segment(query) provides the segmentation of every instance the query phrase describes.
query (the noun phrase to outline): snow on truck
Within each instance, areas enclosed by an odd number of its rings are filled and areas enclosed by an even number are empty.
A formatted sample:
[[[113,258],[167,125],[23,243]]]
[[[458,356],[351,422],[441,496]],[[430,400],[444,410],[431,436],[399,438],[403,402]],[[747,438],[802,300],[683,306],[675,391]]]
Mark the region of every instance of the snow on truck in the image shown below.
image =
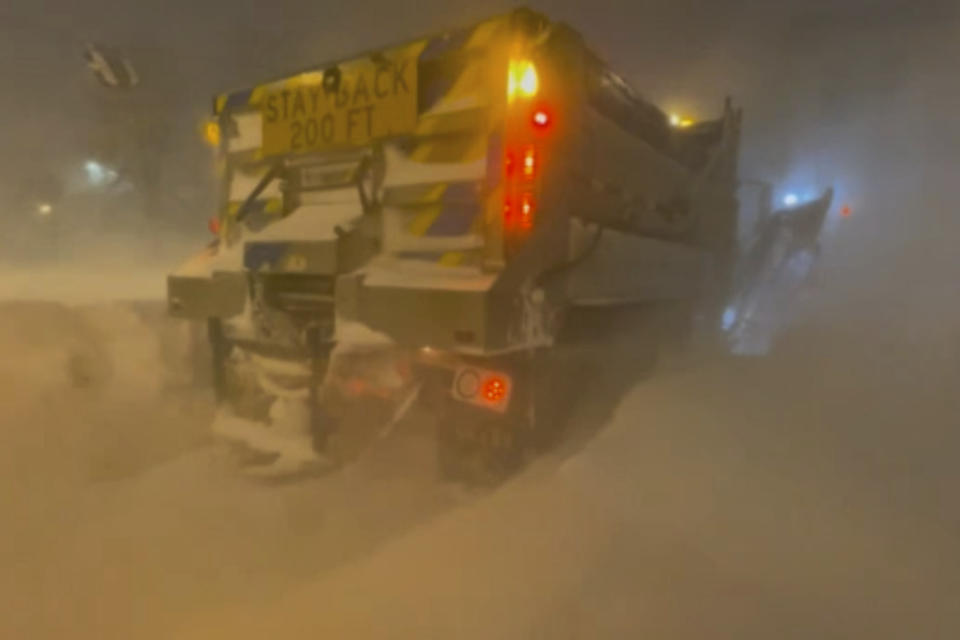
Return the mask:
[[[381,421],[394,422],[410,405],[428,398],[438,416],[438,456],[445,475],[470,477],[513,469],[550,428],[551,361],[579,308],[666,307],[679,328],[690,323],[694,313],[719,314],[732,277],[737,233],[737,161],[741,113],[728,102],[716,120],[676,123],[633,90],[598,58],[574,29],[523,9],[464,28],[355,56],[215,98],[222,191],[213,244],[168,278],[168,304],[173,316],[207,320],[221,411],[215,430],[286,462],[339,457],[351,435],[350,405],[385,406]]]

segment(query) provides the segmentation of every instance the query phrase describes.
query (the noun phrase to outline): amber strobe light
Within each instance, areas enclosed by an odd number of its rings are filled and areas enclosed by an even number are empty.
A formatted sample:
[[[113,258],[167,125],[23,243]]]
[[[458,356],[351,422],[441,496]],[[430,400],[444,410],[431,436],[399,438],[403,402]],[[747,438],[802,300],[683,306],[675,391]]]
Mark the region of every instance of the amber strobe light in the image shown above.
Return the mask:
[[[509,61],[508,74],[507,93],[509,101],[513,101],[518,98],[530,98],[535,97],[539,89],[539,79],[536,67],[532,61],[525,59],[513,60]]]

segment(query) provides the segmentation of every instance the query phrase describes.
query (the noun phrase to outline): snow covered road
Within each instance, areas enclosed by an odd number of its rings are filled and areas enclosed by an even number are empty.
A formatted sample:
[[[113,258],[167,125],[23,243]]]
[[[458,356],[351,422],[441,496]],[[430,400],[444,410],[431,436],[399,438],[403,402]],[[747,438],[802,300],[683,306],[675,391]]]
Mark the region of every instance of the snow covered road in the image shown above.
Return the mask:
[[[949,354],[898,345],[814,325],[798,331],[769,359],[704,361],[664,367],[651,379],[628,359],[597,371],[576,412],[566,444],[493,493],[473,493],[435,482],[430,440],[413,429],[378,444],[353,466],[329,476],[275,486],[240,478],[206,436],[211,410],[206,390],[190,391],[180,353],[185,335],[140,305],[65,306],[48,303],[6,303],[0,310],[0,337],[5,349],[0,420],[6,442],[0,496],[6,523],[0,542],[0,595],[8,605],[0,621],[0,638],[232,638],[277,637],[424,638],[818,637],[953,638],[960,629],[960,517],[951,493],[957,483],[956,364]]]
[[[955,500],[958,403],[947,385],[946,371],[927,363],[930,386],[922,392],[900,384],[915,375],[900,353],[872,354],[849,346],[819,357],[830,336],[806,336],[797,349],[765,361],[727,362],[665,375],[635,387],[619,405],[609,425],[581,451],[566,460],[545,460],[512,484],[474,504],[445,515],[353,563],[260,607],[235,607],[203,620],[185,638],[256,638],[267,634],[289,638],[627,638],[954,638],[960,630],[960,551]]]

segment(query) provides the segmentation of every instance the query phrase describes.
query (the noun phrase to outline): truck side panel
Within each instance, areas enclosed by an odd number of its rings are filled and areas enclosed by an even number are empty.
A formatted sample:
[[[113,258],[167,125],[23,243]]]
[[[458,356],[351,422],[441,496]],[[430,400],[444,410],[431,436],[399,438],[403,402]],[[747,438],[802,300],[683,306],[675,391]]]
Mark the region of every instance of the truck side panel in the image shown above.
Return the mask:
[[[605,229],[596,237],[597,231],[581,228],[574,234],[580,238],[577,251],[588,252],[582,260],[565,278],[565,293],[571,305],[607,305],[626,304],[695,298],[700,289],[707,263],[706,255],[697,249],[653,238],[642,237],[612,229]]]

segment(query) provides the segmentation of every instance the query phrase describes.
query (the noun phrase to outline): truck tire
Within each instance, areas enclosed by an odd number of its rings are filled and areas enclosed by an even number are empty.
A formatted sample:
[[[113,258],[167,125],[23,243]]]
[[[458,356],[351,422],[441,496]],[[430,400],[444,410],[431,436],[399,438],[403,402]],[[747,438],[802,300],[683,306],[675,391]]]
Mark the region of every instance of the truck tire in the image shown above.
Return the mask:
[[[495,486],[520,469],[524,459],[525,449],[520,427],[511,417],[492,414],[484,410],[461,404],[450,398],[437,425],[437,456],[438,470],[443,480],[461,482],[467,485],[486,487]]]
[[[226,400],[228,393],[227,389],[228,383],[227,361],[232,347],[224,334],[222,320],[216,317],[210,317],[207,322],[207,335],[210,349],[212,385],[218,405]]]

